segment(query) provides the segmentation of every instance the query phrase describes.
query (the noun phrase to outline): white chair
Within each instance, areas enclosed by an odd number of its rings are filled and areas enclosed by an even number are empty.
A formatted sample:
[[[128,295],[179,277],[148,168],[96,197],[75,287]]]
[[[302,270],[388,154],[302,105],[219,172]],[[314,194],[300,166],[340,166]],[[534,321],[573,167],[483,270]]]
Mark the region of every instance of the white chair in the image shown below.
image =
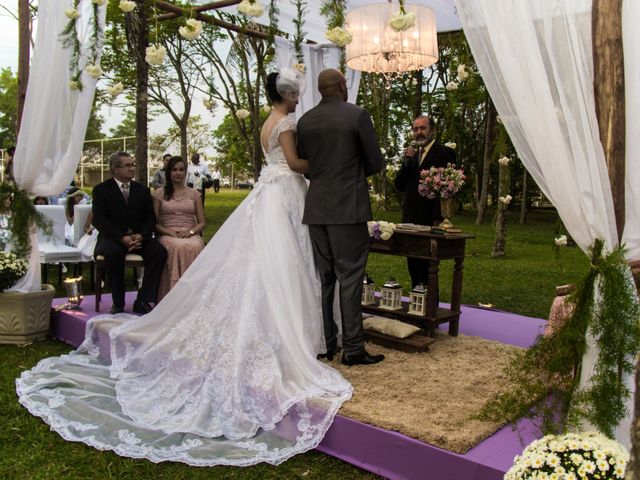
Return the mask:
[[[59,271],[59,277],[60,283],[62,278],[62,263],[77,263],[82,261],[81,253],[77,248],[65,245],[65,239],[64,230],[66,222],[65,207],[61,205],[38,205],[34,208],[51,221],[53,233],[51,237],[46,236],[42,230],[38,229],[37,233],[38,243],[38,248],[40,256],[40,263],[45,265],[44,271],[45,283],[47,279],[47,264],[58,264],[60,268]]]
[[[76,246],[81,237],[84,235],[84,227],[87,219],[93,207],[89,204],[74,205],[74,222],[73,227],[74,231],[73,236],[73,242],[74,246]]]

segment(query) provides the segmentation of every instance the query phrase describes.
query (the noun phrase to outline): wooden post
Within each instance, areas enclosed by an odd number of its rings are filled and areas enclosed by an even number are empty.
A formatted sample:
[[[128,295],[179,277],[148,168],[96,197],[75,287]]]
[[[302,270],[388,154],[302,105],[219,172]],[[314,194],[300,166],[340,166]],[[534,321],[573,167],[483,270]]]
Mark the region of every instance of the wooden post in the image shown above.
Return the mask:
[[[16,138],[19,131],[26,95],[29,74],[30,52],[30,23],[29,0],[19,0],[18,5],[19,32],[18,85],[17,112]]]
[[[595,103],[601,142],[603,146],[612,191],[618,237],[618,241],[622,237],[625,221],[625,116],[624,71],[622,33],[622,0],[592,0],[592,21]]]

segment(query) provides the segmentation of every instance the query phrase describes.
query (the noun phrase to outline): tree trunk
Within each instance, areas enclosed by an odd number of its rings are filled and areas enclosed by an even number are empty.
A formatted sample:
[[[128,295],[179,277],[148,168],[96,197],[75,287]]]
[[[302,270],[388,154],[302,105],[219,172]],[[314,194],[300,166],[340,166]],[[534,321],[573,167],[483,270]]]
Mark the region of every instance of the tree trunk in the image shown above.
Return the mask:
[[[188,165],[189,161],[188,154],[189,156],[188,147],[188,116],[186,120],[178,124],[180,132],[180,151],[182,157]]]
[[[138,3],[132,14],[126,16],[126,29],[129,51],[135,57],[136,63],[136,145],[135,150],[136,172],[136,180],[145,185],[147,184],[148,138],[148,65],[145,59],[146,50],[148,43],[149,29],[147,19],[150,12],[148,3]]]
[[[526,169],[523,170],[522,185],[521,207],[520,214],[520,219],[519,224],[526,224],[527,220],[528,208],[528,201],[527,197],[528,193],[528,173]]]
[[[26,95],[29,73],[30,49],[30,23],[29,0],[19,0],[18,5],[19,31],[18,80],[17,116],[16,133],[16,139],[19,132]]]
[[[638,387],[640,384],[640,358],[636,364],[635,379],[636,388],[634,396],[634,418],[631,424],[631,444],[630,459],[625,472],[625,480],[640,480],[640,432],[638,416],[638,412],[640,412],[640,390]]]
[[[619,241],[622,236],[625,220],[625,121],[624,74],[621,14],[622,0],[594,0],[592,4],[592,21],[594,76],[594,89],[596,112],[599,126],[600,138],[607,164],[613,199],[618,237]]]
[[[491,162],[493,157],[494,144],[496,139],[497,113],[491,99],[487,100],[487,111],[486,128],[484,154],[481,182],[480,196],[478,200],[478,209],[476,221],[476,225],[482,225],[484,221],[487,202],[488,190],[488,186]]]
[[[507,196],[509,192],[510,178],[508,165],[501,165],[499,169],[498,207],[496,216],[495,233],[495,238],[491,256],[494,257],[501,257],[505,256],[506,235],[507,223],[506,221],[508,205],[509,202],[503,202],[499,199]]]
[[[422,94],[423,74],[423,70],[417,70],[414,77],[417,81],[415,88],[414,95],[413,118],[416,118],[422,111]]]

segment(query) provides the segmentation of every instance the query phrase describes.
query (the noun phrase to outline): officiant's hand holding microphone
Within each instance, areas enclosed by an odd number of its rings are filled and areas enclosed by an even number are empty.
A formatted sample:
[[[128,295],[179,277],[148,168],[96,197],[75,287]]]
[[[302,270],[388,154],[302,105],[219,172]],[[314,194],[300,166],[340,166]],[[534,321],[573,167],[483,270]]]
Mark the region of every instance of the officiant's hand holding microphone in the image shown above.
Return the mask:
[[[406,166],[414,156],[418,150],[418,145],[415,139],[410,141],[409,145],[405,148],[403,154],[404,158],[403,162]]]

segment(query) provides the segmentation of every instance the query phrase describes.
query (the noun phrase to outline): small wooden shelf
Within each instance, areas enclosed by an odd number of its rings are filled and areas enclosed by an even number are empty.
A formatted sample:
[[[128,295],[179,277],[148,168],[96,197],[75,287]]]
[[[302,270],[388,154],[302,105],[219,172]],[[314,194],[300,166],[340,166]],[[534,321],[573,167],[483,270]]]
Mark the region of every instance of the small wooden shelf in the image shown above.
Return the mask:
[[[373,331],[365,330],[365,339],[381,346],[411,353],[423,352],[428,351],[431,344],[435,342],[435,339],[419,334],[415,334],[403,339],[396,338]]]
[[[460,316],[460,312],[438,307],[435,316],[431,317],[427,316],[420,316],[408,313],[408,303],[403,302],[401,310],[391,310],[380,308],[379,304],[362,306],[362,311],[368,313],[389,318],[393,318],[404,322],[412,324],[424,329],[431,337],[435,337],[435,328],[442,323],[454,323],[456,327]],[[457,327],[455,332],[457,335]]]

